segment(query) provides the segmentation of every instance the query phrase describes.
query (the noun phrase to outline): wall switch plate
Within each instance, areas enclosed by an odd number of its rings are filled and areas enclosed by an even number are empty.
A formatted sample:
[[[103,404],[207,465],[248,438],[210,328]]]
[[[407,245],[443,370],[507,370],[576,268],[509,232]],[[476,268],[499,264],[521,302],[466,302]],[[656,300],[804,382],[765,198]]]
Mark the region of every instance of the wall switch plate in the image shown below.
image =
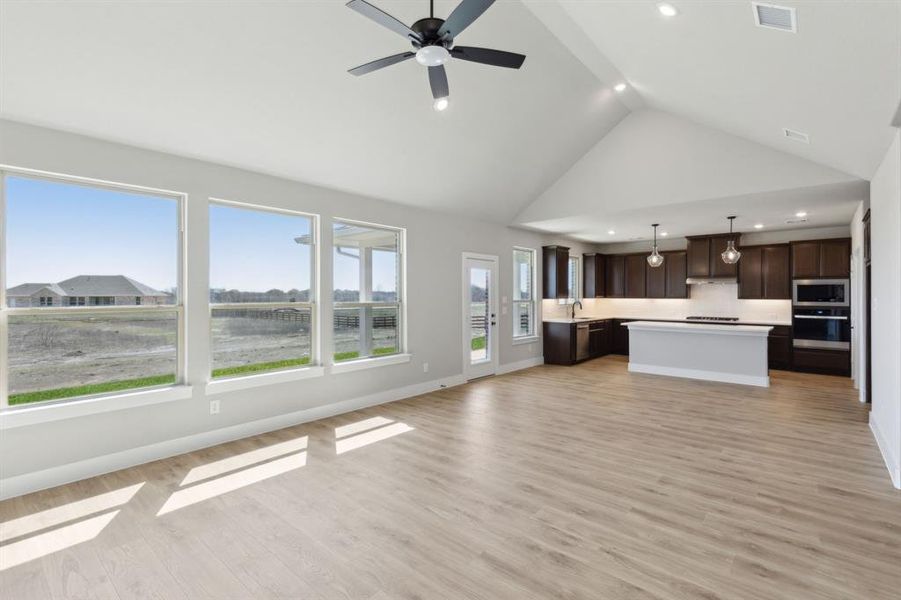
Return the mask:
[[[429,371],[429,364],[428,362],[424,362],[422,365],[423,371],[424,373],[428,373]]]
[[[220,412],[220,401],[218,400],[211,400],[210,403],[210,414],[212,415],[219,414]]]

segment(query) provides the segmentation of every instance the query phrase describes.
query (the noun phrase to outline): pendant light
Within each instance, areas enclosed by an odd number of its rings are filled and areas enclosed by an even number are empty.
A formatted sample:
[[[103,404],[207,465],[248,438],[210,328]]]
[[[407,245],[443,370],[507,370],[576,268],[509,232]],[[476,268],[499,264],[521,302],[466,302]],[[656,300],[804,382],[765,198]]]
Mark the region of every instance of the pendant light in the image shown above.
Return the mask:
[[[657,244],[656,238],[657,228],[660,224],[654,224],[652,225],[654,232],[654,240],[652,248],[652,253],[647,257],[647,261],[650,267],[655,268],[659,267],[663,264],[664,260],[663,256],[659,254]]]
[[[735,248],[734,239],[730,239],[733,233],[733,222],[736,217],[734,216],[729,216],[728,218],[730,222],[730,238],[727,244],[726,250],[721,255],[723,261],[727,264],[734,264],[738,262],[742,254]]]

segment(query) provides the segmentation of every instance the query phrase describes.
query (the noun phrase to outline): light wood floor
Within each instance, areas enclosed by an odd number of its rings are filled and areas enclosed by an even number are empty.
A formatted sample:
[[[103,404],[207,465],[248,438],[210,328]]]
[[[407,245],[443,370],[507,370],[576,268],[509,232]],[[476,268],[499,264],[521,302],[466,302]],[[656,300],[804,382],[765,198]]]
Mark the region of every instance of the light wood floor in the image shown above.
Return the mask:
[[[624,358],[608,357],[576,367],[538,367],[157,462],[0,503],[4,539],[0,592],[2,599],[103,598],[504,599],[690,599],[898,599],[901,588],[901,493],[893,489],[867,425],[867,408],[859,405],[848,379],[776,372],[769,390],[627,373]]]

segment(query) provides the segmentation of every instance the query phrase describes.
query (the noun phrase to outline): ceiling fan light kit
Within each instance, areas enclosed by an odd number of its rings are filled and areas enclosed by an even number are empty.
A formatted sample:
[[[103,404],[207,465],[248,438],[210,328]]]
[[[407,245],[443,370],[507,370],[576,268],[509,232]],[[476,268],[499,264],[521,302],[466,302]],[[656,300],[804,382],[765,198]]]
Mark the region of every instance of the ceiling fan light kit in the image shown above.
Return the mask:
[[[462,0],[446,19],[434,18],[434,1],[430,0],[430,16],[419,20],[408,26],[364,0],[350,0],[345,6],[404,37],[413,47],[414,51],[408,51],[373,61],[348,70],[354,76],[360,76],[415,57],[417,63],[428,68],[429,80],[434,101],[433,108],[438,111],[446,109],[449,104],[449,88],[444,65],[452,58],[494,66],[516,69],[521,67],[526,57],[520,54],[486,48],[455,46],[453,40],[478,18],[493,4],[496,0]]]

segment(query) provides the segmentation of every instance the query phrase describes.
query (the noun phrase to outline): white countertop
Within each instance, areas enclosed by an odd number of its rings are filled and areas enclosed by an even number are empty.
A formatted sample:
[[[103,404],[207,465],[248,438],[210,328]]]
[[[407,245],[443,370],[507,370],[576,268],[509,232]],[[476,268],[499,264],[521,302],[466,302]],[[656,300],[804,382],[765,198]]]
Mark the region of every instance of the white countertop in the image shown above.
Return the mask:
[[[741,325],[733,325],[710,323],[687,322],[632,321],[623,325],[631,330],[644,330],[663,331],[694,334],[709,334],[755,336],[768,336],[773,326]]]
[[[689,321],[684,317],[642,317],[620,316],[582,316],[576,319],[564,318],[547,318],[543,319],[544,322],[563,323],[572,323],[589,322],[593,320],[609,320],[613,319],[624,320],[637,320],[652,319],[655,321],[660,321],[683,322],[689,324],[709,324],[716,325],[725,324],[727,322]],[[783,326],[792,326],[791,321],[773,320],[747,320],[741,319],[738,321],[731,321],[736,325],[727,325],[731,327],[746,325]]]

